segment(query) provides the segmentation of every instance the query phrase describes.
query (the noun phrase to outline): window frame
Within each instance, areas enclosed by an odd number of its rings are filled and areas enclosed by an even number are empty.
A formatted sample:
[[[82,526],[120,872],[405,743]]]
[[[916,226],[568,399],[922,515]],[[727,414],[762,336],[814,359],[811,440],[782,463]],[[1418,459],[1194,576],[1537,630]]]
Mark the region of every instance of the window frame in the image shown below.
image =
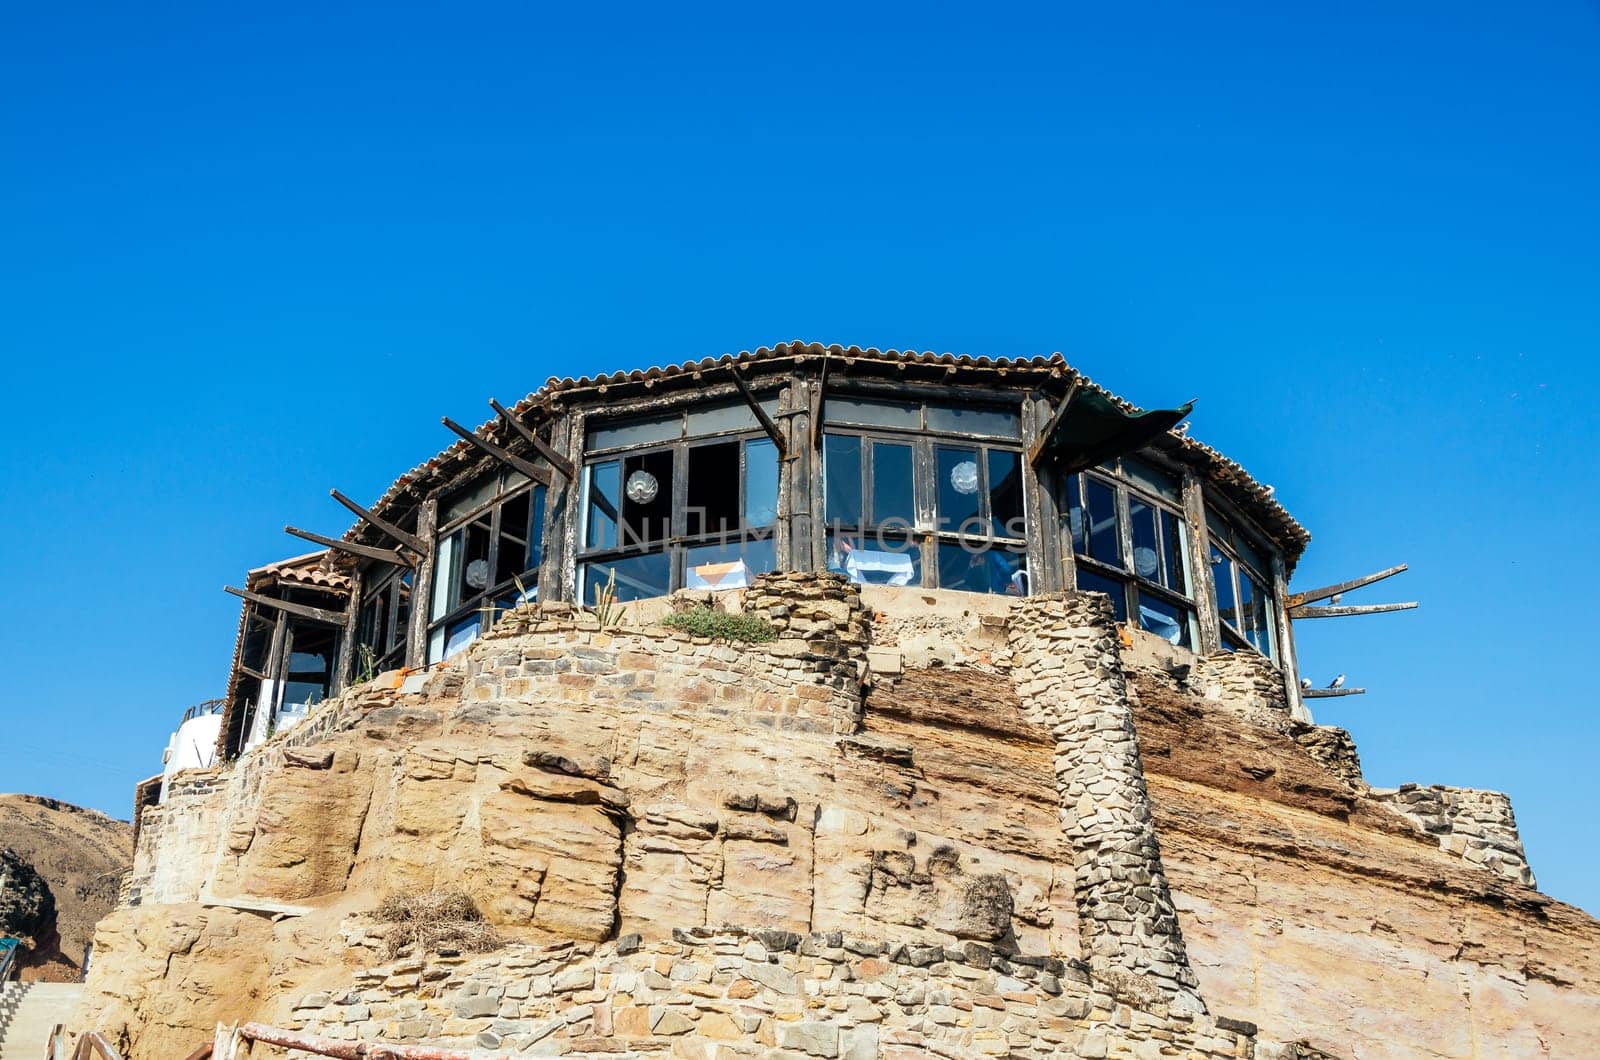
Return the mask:
[[[404,665],[408,647],[411,610],[415,603],[416,569],[403,565],[391,565],[380,562],[362,574],[360,600],[357,607],[355,630],[355,664],[359,674],[361,665],[360,651],[364,646],[373,651],[373,674],[399,668]],[[376,632],[377,646],[369,645],[366,639],[365,616],[369,607],[381,601],[384,610],[383,629]],[[407,596],[405,621],[401,621],[399,605],[403,596]],[[412,581],[406,583],[408,574]]]
[[[1118,583],[1122,591],[1123,622],[1152,635],[1163,636],[1142,626],[1139,604],[1141,593],[1178,610],[1185,622],[1185,642],[1168,642],[1198,654],[1201,649],[1199,612],[1202,602],[1189,543],[1195,530],[1188,523],[1183,504],[1157,494],[1126,474],[1119,459],[1060,476],[1057,484],[1057,507],[1060,514],[1060,533],[1062,553],[1073,558],[1075,588],[1078,570]],[[1120,568],[1077,550],[1071,528],[1072,499],[1075,492],[1081,509],[1087,511],[1084,501],[1091,478],[1112,490]],[[1132,504],[1134,498],[1158,514],[1156,525],[1158,561],[1164,562],[1175,554],[1181,559],[1184,589],[1181,593],[1158,581],[1139,574],[1134,559]],[[1166,539],[1168,521],[1159,517],[1161,512],[1171,517],[1179,537],[1175,551]],[[1085,549],[1089,547],[1090,529],[1084,526]],[[1157,472],[1167,473],[1162,467],[1150,464]]]
[[[758,422],[706,433],[690,433],[690,415],[710,409],[705,403],[687,404],[655,417],[632,414],[593,420],[585,424],[584,455],[579,475],[577,527],[573,582],[579,604],[592,603],[593,587],[587,584],[590,567],[654,555],[667,556],[667,593],[682,589],[687,581],[689,553],[694,549],[719,545],[745,547],[753,543],[770,542],[774,551],[774,569],[782,566],[776,551],[778,527],[784,515],[782,501],[783,460],[774,442]],[[618,463],[618,504],[627,484],[622,472],[627,460],[662,453],[671,453],[671,483],[666,534],[658,539],[642,539],[622,520],[620,508],[612,520],[614,537],[611,544],[590,545],[595,469],[612,462]],[[732,443],[738,445],[737,527],[706,528],[690,534],[688,501],[690,454],[695,448]],[[772,521],[758,526],[747,525],[752,445],[770,447],[776,478]],[[633,422],[649,421],[678,419],[678,436],[638,443],[589,448],[593,433]],[[749,407],[736,399],[717,403],[716,409]],[[775,395],[759,397],[765,410]]]
[[[449,630],[458,627],[473,610],[479,613],[478,629],[466,644],[485,634],[502,613],[501,600],[508,591],[519,597],[519,603],[538,598],[539,567],[542,562],[544,532],[549,516],[547,487],[511,469],[496,467],[486,473],[500,477],[498,491],[475,507],[440,525],[434,533],[432,583],[426,604],[428,616],[424,637],[425,658],[430,665],[448,658]],[[447,577],[454,582],[455,572],[442,562],[447,540],[488,515],[488,550],[484,558],[491,580],[499,567],[499,552],[504,534],[502,523],[505,507],[525,495],[530,501],[522,571],[505,580],[487,582],[484,588],[437,611],[436,602]],[[461,485],[455,492],[459,494],[478,484],[479,478]],[[391,601],[389,622],[394,622],[394,609]],[[449,595],[456,593],[453,586],[444,590]],[[516,588],[520,579],[523,591]]]
[[[1026,504],[1019,498],[1020,535],[995,533],[990,453],[1005,453],[1014,458],[1020,479],[1026,476],[1026,448],[1022,440],[1020,396],[1014,406],[1008,402],[984,401],[982,406],[1017,416],[1017,436],[952,431],[929,427],[929,406],[954,407],[955,403],[933,399],[895,400],[880,394],[845,391],[829,397],[916,409],[917,426],[896,427],[862,424],[828,416],[828,400],[823,401],[822,443],[823,457],[819,486],[826,553],[832,555],[831,542],[836,535],[873,536],[881,540],[904,541],[919,561],[917,587],[979,592],[965,587],[940,585],[940,546],[966,547],[975,540],[1019,557],[1018,571],[1023,572],[1023,584],[1032,591],[1032,575],[1027,568],[1029,528]],[[960,529],[966,522],[950,528],[940,526],[939,451],[942,447],[975,451],[978,468],[978,511],[968,519],[983,524],[982,535]],[[877,445],[896,445],[911,449],[913,517],[904,526],[899,515],[881,519],[873,509]],[[847,437],[859,440],[860,519],[854,522],[837,521],[828,509],[827,445],[829,437]]]
[[[1240,520],[1207,503],[1205,513],[1209,547],[1222,555],[1229,563],[1234,615],[1242,615],[1240,587],[1242,576],[1249,576],[1263,606],[1261,632],[1268,646],[1264,651],[1240,625],[1230,622],[1224,615],[1216,585],[1217,565],[1207,553],[1207,578],[1218,629],[1219,645],[1224,651],[1251,650],[1278,666],[1280,649],[1276,625],[1278,605],[1272,575],[1244,559],[1242,550],[1232,538],[1242,538],[1258,555],[1269,561],[1275,550],[1263,544],[1261,538],[1242,527]],[[1219,525],[1227,534],[1218,534]]]

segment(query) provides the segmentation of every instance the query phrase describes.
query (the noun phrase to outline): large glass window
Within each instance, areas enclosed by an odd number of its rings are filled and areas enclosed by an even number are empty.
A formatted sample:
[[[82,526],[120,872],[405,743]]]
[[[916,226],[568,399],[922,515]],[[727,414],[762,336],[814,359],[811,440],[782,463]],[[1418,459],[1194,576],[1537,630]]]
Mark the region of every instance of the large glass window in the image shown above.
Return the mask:
[[[404,665],[411,610],[411,590],[414,574],[411,568],[377,564],[364,572],[362,583],[362,602],[357,616],[355,678],[359,680]]]
[[[1215,591],[1222,646],[1226,650],[1236,650],[1248,645],[1269,658],[1275,658],[1274,607],[1265,551],[1257,546],[1234,524],[1213,511],[1207,510],[1207,526],[1211,541],[1209,561]]]
[[[825,402],[826,431],[823,443],[824,502],[829,567],[859,583],[926,586],[980,592],[1020,595],[1028,593],[1021,453],[1016,443],[984,439],[1020,439],[1020,421],[1017,408],[893,402],[838,396]]]
[[[1130,621],[1176,645],[1195,649],[1197,625],[1186,541],[1187,528],[1177,509],[1182,500],[1179,480],[1156,467],[1127,457],[1087,472],[1066,475],[1059,508],[1064,514],[1063,539],[1069,541],[1076,557],[1078,588],[1109,595],[1118,622]]]
[[[441,523],[434,561],[434,582],[429,611],[428,658],[431,662],[449,657],[473,641],[504,612],[523,602],[537,599],[546,491],[542,484],[531,484],[518,473],[503,468],[462,489],[441,505]],[[409,607],[409,581],[403,581],[406,592],[390,606],[396,617]],[[404,630],[397,631],[403,642]]]
[[[733,588],[746,586],[756,574],[772,570],[777,562],[772,535],[777,524],[780,468],[775,444],[764,432],[748,404],[740,401],[700,406],[664,416],[596,425],[589,433],[582,483],[583,526],[577,588],[583,604],[594,604],[596,589],[614,583],[617,599],[625,601],[663,595],[677,588]],[[770,417],[778,412],[775,398],[760,402]]]

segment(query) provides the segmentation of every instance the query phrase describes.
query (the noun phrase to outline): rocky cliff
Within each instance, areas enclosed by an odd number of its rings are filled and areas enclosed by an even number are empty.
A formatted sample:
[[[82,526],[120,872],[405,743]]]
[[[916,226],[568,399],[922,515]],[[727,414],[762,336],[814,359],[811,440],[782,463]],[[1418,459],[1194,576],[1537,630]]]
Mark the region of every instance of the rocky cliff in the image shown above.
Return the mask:
[[[21,867],[13,870],[12,880],[33,877],[50,905],[47,915],[23,925],[0,910],[0,934],[25,935],[33,941],[20,962],[22,979],[75,980],[81,975],[83,957],[97,922],[115,905],[119,881],[131,864],[132,826],[95,811],[48,798],[29,795],[0,795],[0,846],[11,850]]]
[[[827,577],[789,575],[720,600],[772,624],[772,642],[729,645],[654,625],[665,602],[639,607],[622,630],[551,604],[512,612],[487,639],[433,672],[358,687],[238,763],[177,778],[164,804],[145,810],[128,902],[102,923],[82,1026],[103,1030],[136,1058],[184,1055],[223,1021],[259,1019],[332,1037],[421,1041],[517,1053],[737,1055],[1581,1056],[1600,1030],[1600,924],[1481,861],[1471,861],[1361,782],[1357,757],[1336,731],[1297,727],[1258,663],[1242,656],[1172,659],[1143,641],[1122,645],[1100,596],[1026,600],[854,588]],[[445,946],[393,959],[389,926],[372,914],[384,894],[463,889],[506,943],[484,956]]]

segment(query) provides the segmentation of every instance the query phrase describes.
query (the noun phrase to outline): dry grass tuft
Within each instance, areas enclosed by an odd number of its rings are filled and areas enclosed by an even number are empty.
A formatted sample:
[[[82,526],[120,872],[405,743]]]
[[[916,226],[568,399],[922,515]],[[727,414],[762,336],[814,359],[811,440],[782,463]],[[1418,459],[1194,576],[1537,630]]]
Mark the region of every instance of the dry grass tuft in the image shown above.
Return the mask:
[[[486,952],[502,946],[502,940],[492,925],[484,922],[482,915],[470,897],[460,890],[448,889],[417,893],[398,893],[385,896],[374,911],[374,917],[380,922],[391,925],[385,939],[386,956],[392,959],[416,949],[420,953],[436,952],[441,949],[453,949],[463,952]]]

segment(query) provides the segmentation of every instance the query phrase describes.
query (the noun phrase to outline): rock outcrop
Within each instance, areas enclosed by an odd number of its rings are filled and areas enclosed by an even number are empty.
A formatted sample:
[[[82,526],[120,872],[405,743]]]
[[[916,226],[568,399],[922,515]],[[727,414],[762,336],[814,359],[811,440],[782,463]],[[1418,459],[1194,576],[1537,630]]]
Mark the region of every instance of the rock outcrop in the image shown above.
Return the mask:
[[[851,587],[830,576],[765,576],[742,603],[777,632],[769,643],[712,643],[652,623],[670,601],[638,606],[623,629],[555,604],[515,610],[468,651],[427,674],[355,688],[236,764],[176,776],[162,805],[145,810],[128,901],[101,925],[82,1025],[106,1032],[134,1059],[187,1054],[221,1021],[256,1019],[336,1037],[422,1041],[505,1051],[824,1056],[1011,1055],[1384,1056],[1577,1055],[1600,1031],[1600,924],[1450,850],[1362,784],[1336,738],[1305,740],[1254,661],[1217,658],[1154,666],[1122,652],[1102,599],[1079,594],[1034,601]],[[385,926],[368,914],[387,891],[464,890],[509,945],[486,957],[437,952],[387,960]]]
[[[127,822],[117,821],[101,813],[45,797],[26,795],[0,795],[0,847],[8,847],[40,878],[54,901],[48,924],[30,935],[36,943],[20,960],[20,977],[26,980],[76,981],[81,975],[83,958],[97,922],[115,906],[119,882],[131,864],[132,828]],[[0,924],[0,934],[9,930]]]

